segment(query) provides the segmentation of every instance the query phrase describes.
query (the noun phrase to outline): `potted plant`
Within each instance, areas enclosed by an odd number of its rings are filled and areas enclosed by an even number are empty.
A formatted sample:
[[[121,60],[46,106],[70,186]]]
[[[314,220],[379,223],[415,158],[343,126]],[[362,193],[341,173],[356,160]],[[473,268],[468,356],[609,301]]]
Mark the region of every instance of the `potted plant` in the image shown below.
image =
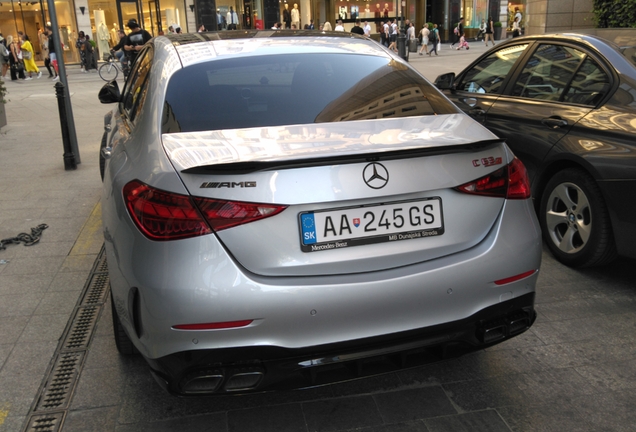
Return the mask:
[[[495,21],[493,25],[494,29],[494,40],[498,41],[499,40],[501,39],[502,29],[502,23],[499,21],[496,22]]]
[[[5,105],[7,102],[6,95],[8,92],[4,81],[0,76],[0,128],[7,124]]]

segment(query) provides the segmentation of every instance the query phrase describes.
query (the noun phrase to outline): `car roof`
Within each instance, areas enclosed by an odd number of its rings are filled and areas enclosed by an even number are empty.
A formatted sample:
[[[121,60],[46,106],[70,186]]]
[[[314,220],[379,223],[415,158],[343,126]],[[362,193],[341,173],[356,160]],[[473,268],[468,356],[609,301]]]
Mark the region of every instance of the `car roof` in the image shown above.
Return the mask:
[[[359,54],[380,56],[388,58],[398,59],[381,46],[372,40],[354,34],[342,32],[330,32],[303,30],[299,31],[287,30],[282,31],[268,30],[245,30],[239,31],[204,32],[200,33],[163,35],[153,38],[152,43],[158,48],[165,48],[172,46],[175,50],[163,49],[156,50],[167,56],[163,61],[169,61],[169,57],[176,53],[183,67],[193,64],[220,58],[280,54],[327,53]]]

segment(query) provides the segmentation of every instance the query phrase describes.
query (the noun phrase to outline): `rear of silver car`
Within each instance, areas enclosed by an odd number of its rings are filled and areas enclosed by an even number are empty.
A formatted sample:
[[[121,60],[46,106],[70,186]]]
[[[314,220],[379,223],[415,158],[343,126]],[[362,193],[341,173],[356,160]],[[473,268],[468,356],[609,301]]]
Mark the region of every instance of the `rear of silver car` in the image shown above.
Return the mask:
[[[159,382],[175,394],[197,394],[307,387],[427,362],[491,345],[526,331],[534,320],[534,289],[540,263],[540,234],[530,200],[524,166],[512,155],[506,145],[463,114],[448,112],[434,115],[209,130],[164,131],[160,146],[174,170],[163,177],[177,176],[179,182],[162,180],[161,187],[151,182],[157,169],[135,170],[133,152],[112,177],[112,188],[106,188],[104,216],[113,298],[122,324],[137,349],[145,356]]]

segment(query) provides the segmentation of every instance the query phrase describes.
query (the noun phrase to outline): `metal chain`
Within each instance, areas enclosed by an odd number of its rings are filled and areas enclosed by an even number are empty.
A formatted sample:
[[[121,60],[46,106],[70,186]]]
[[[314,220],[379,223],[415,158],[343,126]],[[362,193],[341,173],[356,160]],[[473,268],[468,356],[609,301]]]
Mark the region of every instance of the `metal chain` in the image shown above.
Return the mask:
[[[6,250],[6,245],[24,243],[24,246],[30,246],[34,244],[39,242],[43,230],[48,228],[48,225],[44,224],[41,224],[36,227],[31,229],[31,234],[23,233],[18,234],[16,237],[0,240],[0,250]]]

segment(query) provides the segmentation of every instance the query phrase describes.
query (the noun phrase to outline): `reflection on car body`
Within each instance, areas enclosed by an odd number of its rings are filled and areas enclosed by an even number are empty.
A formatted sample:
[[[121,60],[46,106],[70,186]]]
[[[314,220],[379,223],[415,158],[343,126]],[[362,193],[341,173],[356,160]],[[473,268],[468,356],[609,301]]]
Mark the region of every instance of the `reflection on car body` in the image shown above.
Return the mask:
[[[534,291],[540,264],[540,230],[531,206],[529,183],[525,168],[503,142],[460,111],[409,65],[371,40],[342,34],[254,31],[156,37],[143,48],[120,95],[112,82],[100,94],[101,101],[117,103],[106,117],[101,164],[104,176],[102,212],[110,280],[115,340],[121,354],[142,353],[157,381],[171,393],[187,395],[311,387],[434,361],[496,344],[526,331],[535,320]]]

